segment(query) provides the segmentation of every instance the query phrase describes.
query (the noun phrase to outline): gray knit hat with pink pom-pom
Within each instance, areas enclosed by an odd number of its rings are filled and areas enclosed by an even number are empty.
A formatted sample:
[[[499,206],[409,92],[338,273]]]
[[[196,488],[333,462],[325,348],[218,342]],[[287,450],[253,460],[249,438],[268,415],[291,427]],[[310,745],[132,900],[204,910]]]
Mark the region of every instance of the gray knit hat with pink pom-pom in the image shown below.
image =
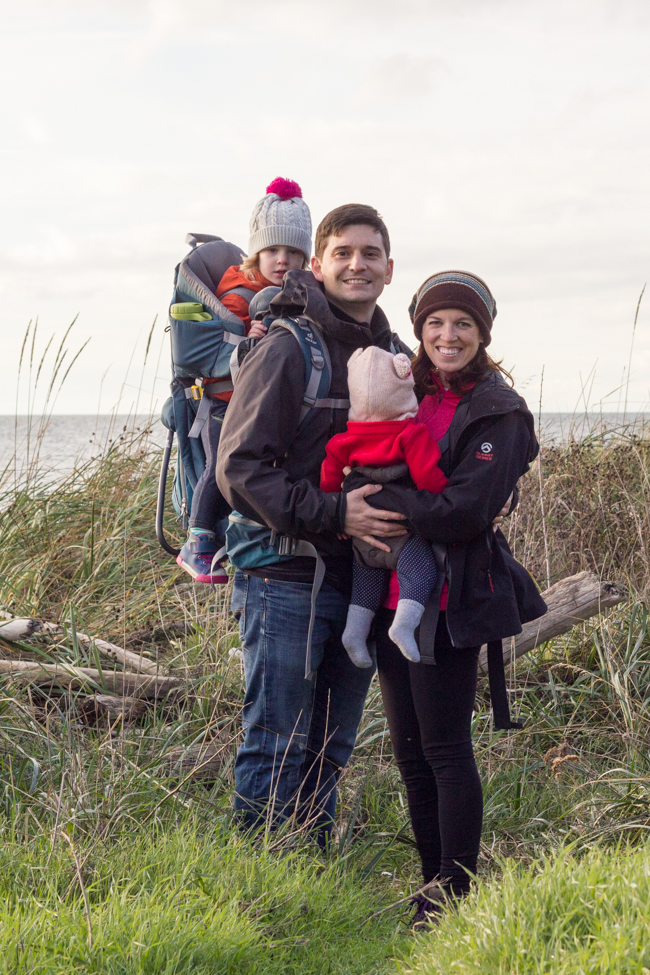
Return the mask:
[[[294,181],[276,177],[269,185],[265,195],[254,207],[249,226],[250,236],[248,253],[250,257],[269,247],[276,246],[285,246],[301,250],[308,260],[311,254],[311,236],[312,228],[309,208],[302,198],[301,187]]]

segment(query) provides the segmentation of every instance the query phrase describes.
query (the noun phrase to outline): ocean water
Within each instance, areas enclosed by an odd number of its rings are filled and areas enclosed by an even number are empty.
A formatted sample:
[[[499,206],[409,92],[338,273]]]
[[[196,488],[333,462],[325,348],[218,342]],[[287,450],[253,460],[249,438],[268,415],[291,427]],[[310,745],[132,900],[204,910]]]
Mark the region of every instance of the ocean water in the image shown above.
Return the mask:
[[[157,417],[112,415],[53,415],[46,422],[40,418],[0,415],[0,475],[13,470],[24,472],[29,469],[37,470],[47,478],[68,472],[79,466],[98,458],[118,441],[143,436],[160,447],[166,442],[168,432]]]
[[[0,475],[11,470],[26,471],[30,466],[49,478],[65,473],[98,457],[120,439],[142,436],[150,439],[153,444],[162,447],[167,439],[167,431],[158,418],[124,416],[120,415],[54,415],[46,423],[37,418],[32,418],[31,422],[24,416],[0,415]],[[650,414],[592,414],[544,413],[535,421],[542,444],[561,444],[572,439],[581,441],[605,430],[609,436],[619,433],[633,434],[650,421]]]
[[[648,430],[650,419],[650,413],[629,413],[625,415],[618,413],[542,413],[541,417],[535,416],[537,437],[542,445],[567,443],[572,440],[580,442],[598,436],[612,437],[618,435],[631,436],[640,434],[644,428]]]

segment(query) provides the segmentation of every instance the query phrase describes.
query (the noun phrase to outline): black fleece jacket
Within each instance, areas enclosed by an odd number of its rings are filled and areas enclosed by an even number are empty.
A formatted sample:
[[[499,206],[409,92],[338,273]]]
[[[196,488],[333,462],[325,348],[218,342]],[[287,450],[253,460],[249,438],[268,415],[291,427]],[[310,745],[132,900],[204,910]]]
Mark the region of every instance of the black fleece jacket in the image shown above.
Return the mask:
[[[271,326],[268,334],[247,354],[240,369],[221,433],[216,472],[218,486],[233,509],[280,532],[312,541],[326,563],[326,580],[345,593],[350,587],[352,556],[350,543],[336,538],[343,528],[345,505],[340,495],[319,490],[320,469],[330,437],[346,430],[347,410],[318,409],[308,422],[298,431],[305,386],[305,363],[302,351],[294,336],[282,326]],[[360,324],[329,304],[318,282],[309,271],[291,271],[285,277],[282,291],[272,303],[272,311],[279,316],[299,314],[318,324],[324,335],[332,365],[329,398],[348,399],[347,362],[354,349],[375,345],[388,350],[392,337],[386,315],[377,307],[369,325]],[[314,572],[313,559],[296,558],[263,568],[263,575],[297,581],[310,581]]]
[[[372,506],[400,512],[407,516],[407,525],[416,533],[446,548],[449,589],[446,618],[452,643],[458,647],[471,647],[520,633],[523,623],[543,615],[547,609],[534,582],[524,568],[515,561],[500,530],[493,531],[492,523],[538,452],[533,418],[524,401],[499,375],[490,373],[476,384],[459,403],[447,435],[441,442],[441,468],[449,479],[441,495],[389,484],[367,499]],[[355,485],[353,472],[345,483],[351,490]],[[420,646],[423,655],[432,648]]]

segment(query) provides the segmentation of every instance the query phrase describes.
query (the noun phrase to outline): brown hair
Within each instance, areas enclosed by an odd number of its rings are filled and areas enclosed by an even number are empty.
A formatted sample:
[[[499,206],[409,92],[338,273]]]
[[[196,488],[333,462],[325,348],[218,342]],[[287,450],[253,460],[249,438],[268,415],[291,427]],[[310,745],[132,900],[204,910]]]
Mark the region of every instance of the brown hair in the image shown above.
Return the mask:
[[[371,206],[359,204],[347,204],[339,207],[329,212],[320,223],[316,231],[314,248],[315,256],[320,259],[323,255],[330,236],[339,236],[346,227],[353,225],[366,225],[371,227],[381,235],[387,259],[390,255],[390,240],[387,228],[378,211]]]
[[[482,342],[477,352],[472,360],[462,369],[452,374],[448,381],[451,391],[458,395],[465,391],[469,385],[477,381],[484,376],[486,372],[498,373],[502,375],[509,381],[510,385],[515,385],[512,376],[500,363],[492,359]],[[424,348],[424,343],[421,343],[417,352],[412,361],[413,376],[415,383],[415,391],[419,401],[426,395],[439,393],[439,388],[430,374],[437,372]]]
[[[251,281],[256,281],[260,275],[259,260],[259,251],[251,256],[245,257],[242,263],[239,267],[240,272]],[[308,265],[307,257],[303,254],[303,260],[302,267],[303,269]],[[294,249],[299,250],[299,248]]]

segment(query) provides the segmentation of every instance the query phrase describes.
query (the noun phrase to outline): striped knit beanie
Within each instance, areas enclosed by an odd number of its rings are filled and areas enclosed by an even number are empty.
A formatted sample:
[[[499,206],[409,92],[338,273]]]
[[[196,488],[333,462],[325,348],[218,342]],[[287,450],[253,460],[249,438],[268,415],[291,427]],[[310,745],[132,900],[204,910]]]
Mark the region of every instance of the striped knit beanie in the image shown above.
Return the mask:
[[[438,310],[448,308],[456,308],[471,314],[479,328],[483,342],[486,346],[490,343],[492,324],[497,312],[496,303],[488,287],[483,280],[469,272],[450,270],[434,274],[425,281],[414,296],[409,311],[416,338],[421,341],[423,324],[428,315]]]
[[[311,253],[311,220],[309,208],[302,198],[301,187],[294,181],[276,177],[267,188],[265,196],[256,204],[251,217],[249,227],[250,235],[248,253],[251,257],[266,248],[274,246],[285,246],[301,250],[308,260]]]

